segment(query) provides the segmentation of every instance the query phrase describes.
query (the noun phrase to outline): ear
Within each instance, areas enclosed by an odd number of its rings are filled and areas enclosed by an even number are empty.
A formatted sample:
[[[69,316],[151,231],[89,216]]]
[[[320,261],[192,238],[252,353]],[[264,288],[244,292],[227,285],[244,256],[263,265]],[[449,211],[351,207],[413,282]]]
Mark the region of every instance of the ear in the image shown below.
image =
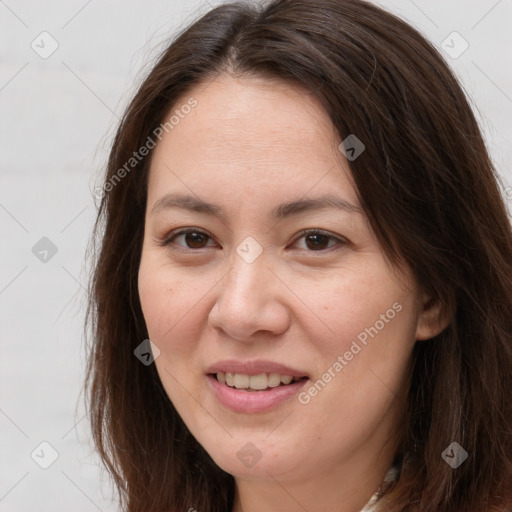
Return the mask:
[[[442,332],[448,325],[452,317],[451,309],[445,305],[441,304],[439,300],[435,300],[431,295],[423,294],[420,298],[418,320],[417,319],[416,340],[427,340],[434,337]]]

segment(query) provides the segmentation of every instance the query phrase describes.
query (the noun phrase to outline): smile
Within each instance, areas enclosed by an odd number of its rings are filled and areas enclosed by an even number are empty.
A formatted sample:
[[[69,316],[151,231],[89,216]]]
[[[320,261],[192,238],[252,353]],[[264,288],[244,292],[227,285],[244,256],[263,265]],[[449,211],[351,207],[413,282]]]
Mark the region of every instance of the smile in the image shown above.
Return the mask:
[[[299,380],[306,377],[296,377],[288,375],[284,375],[277,373],[261,373],[256,375],[252,375],[240,373],[222,372],[218,372],[215,376],[220,384],[225,384],[229,387],[239,389],[245,389],[255,391],[265,390],[269,388],[274,388],[280,386],[288,385]]]
[[[277,374],[260,374],[254,375],[225,373],[219,372],[215,374],[207,374],[207,382],[217,401],[224,407],[236,413],[264,413],[276,409],[295,397],[309,380],[308,377],[296,377]]]

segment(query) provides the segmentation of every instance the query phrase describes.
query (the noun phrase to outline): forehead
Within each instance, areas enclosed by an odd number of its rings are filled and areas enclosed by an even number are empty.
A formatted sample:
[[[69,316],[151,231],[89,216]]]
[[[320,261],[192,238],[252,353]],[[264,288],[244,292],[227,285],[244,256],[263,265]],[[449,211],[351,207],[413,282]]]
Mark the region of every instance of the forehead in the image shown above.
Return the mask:
[[[177,186],[182,189],[185,183],[192,187],[194,192],[205,191],[205,187],[225,190],[225,194],[245,192],[249,197],[264,193],[282,198],[288,189],[305,195],[310,189],[320,193],[340,191],[348,201],[357,202],[348,164],[338,149],[340,139],[319,100],[300,87],[288,83],[256,77],[234,77],[223,75],[213,80],[196,86],[176,102],[163,119],[168,119],[192,98],[197,102],[195,107],[180,115],[179,120],[164,136],[155,149],[152,157],[149,184],[150,199]]]

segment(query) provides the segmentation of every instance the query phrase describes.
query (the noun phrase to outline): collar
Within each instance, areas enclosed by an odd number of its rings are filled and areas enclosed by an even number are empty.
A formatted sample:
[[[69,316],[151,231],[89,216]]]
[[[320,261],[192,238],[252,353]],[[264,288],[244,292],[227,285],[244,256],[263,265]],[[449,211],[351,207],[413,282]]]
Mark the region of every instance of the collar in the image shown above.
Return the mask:
[[[383,481],[376,492],[372,496],[370,500],[360,512],[377,512],[376,504],[379,499],[398,478],[400,471],[399,465],[392,465],[386,474]]]

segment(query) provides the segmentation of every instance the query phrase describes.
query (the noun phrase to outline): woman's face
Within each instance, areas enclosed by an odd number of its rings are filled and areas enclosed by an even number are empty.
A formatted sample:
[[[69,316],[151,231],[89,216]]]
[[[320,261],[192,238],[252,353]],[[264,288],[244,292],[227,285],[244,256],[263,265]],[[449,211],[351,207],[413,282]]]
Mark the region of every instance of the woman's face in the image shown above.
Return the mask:
[[[300,479],[347,467],[367,467],[375,462],[396,425],[413,343],[428,336],[420,319],[421,303],[410,275],[399,276],[388,264],[362,210],[330,120],[317,101],[296,87],[260,79],[221,76],[207,85],[198,86],[172,109],[165,120],[177,110],[182,113],[154,150],[149,177],[145,232],[139,275],[139,294],[150,338],[160,351],[155,363],[164,388],[188,428],[220,467],[237,477]],[[191,96],[198,102],[193,108],[181,108]],[[190,234],[175,234],[184,229],[192,229]],[[314,235],[303,230],[321,230]]]

